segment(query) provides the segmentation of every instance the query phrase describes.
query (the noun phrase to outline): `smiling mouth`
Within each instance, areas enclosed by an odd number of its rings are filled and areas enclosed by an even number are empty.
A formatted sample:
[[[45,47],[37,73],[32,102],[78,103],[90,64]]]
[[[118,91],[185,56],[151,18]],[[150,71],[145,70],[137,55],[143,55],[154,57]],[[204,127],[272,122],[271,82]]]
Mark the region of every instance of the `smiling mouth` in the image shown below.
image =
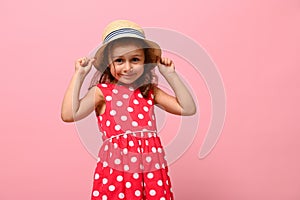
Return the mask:
[[[120,76],[125,77],[131,77],[135,75],[136,74],[123,74]]]

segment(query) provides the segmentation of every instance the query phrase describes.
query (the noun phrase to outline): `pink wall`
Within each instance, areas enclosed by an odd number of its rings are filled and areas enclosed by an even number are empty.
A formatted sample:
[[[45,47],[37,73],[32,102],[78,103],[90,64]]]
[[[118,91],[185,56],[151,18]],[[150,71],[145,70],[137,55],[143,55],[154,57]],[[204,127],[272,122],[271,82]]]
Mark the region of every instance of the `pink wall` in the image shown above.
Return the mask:
[[[208,1],[196,1],[189,0],[179,3],[153,0],[140,5],[142,1],[119,2],[112,5],[101,1],[39,1],[35,0],[17,1],[1,0],[1,42],[1,127],[0,154],[1,158],[0,183],[0,200],[34,199],[74,199],[78,200],[89,199],[91,190],[93,172],[96,162],[82,144],[74,125],[63,123],[60,119],[60,107],[64,92],[73,71],[74,59],[85,55],[99,43],[102,29],[109,22],[115,19],[124,18],[132,20],[146,27],[158,27],[175,30],[191,38],[204,47],[217,66],[224,83],[227,99],[226,104],[227,114],[221,137],[213,150],[206,158],[199,160],[197,156],[208,127],[211,109],[209,94],[202,79],[197,86],[198,78],[190,79],[199,103],[200,121],[197,135],[192,145],[181,158],[170,166],[171,178],[176,199],[235,200],[283,200],[300,200],[300,194],[300,135],[299,77],[300,51],[300,5],[298,0],[286,0]],[[184,66],[177,65],[176,69],[185,76]],[[167,145],[170,135],[165,135],[161,137]]]

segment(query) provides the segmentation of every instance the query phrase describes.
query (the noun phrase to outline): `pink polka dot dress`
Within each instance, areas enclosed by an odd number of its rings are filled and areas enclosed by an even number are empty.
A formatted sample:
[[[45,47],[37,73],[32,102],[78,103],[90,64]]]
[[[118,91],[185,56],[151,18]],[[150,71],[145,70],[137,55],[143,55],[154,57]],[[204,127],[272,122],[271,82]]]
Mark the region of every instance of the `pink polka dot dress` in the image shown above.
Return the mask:
[[[138,89],[121,85],[111,84],[102,84],[97,85],[101,90],[105,98],[106,104],[105,112],[97,117],[99,128],[102,133],[103,144],[99,152],[97,166],[94,175],[94,180],[91,200],[116,200],[120,199],[135,200],[174,200],[170,179],[168,173],[168,169],[163,148],[160,139],[157,134],[155,117],[153,108],[154,104],[153,94],[151,91],[148,98],[144,98]]]

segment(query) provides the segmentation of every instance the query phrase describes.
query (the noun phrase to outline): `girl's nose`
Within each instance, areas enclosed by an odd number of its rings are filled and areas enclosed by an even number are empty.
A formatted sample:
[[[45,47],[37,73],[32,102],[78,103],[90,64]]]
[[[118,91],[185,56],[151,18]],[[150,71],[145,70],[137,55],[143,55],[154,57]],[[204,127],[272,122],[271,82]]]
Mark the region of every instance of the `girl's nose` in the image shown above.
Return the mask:
[[[128,72],[130,71],[132,67],[131,66],[130,62],[126,61],[124,64],[123,72],[127,73]]]

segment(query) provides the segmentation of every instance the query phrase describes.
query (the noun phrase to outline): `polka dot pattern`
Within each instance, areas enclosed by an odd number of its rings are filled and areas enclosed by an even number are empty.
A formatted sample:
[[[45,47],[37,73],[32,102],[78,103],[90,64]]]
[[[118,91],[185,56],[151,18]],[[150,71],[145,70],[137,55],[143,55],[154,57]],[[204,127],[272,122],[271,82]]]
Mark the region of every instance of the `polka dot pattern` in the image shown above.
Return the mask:
[[[146,99],[138,89],[121,85],[105,84],[98,84],[105,98],[105,110],[103,114],[98,117],[99,128],[102,134],[103,144],[99,152],[98,158],[93,181],[93,188],[91,196],[91,200],[120,199],[127,199],[138,200],[142,199],[157,200],[174,200],[171,188],[171,182],[168,173],[168,169],[160,139],[155,132],[156,128],[155,116],[153,111],[154,101],[154,97],[152,93]]]

